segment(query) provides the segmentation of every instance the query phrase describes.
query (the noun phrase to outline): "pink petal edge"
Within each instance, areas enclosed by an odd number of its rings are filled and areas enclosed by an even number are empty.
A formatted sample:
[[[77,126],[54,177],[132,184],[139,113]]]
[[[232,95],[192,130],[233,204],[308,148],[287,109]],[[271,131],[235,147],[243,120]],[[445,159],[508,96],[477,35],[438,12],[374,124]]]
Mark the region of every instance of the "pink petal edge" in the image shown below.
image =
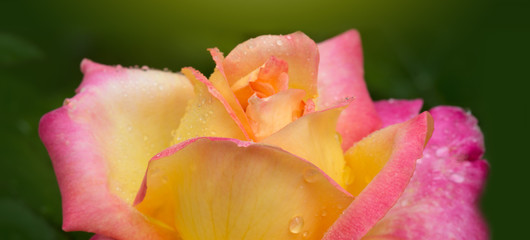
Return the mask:
[[[381,122],[365,84],[364,77],[362,49],[359,33],[355,30],[351,30],[318,44],[320,56],[320,61],[318,75],[318,87],[319,97],[317,103],[317,108],[327,108],[346,98],[354,98],[354,102],[342,113],[338,121],[337,130],[342,136],[343,142],[342,146],[344,150],[348,149],[356,142],[381,127]]]
[[[488,239],[488,229],[477,206],[488,173],[489,165],[482,157],[484,150],[483,136],[477,124],[477,120],[470,114],[457,107],[440,106],[430,110],[435,122],[435,131],[424,152],[424,157],[418,161],[415,173],[405,191],[397,203],[382,220],[368,235],[367,239],[421,239]]]
[[[62,107],[46,114],[41,119],[39,125],[39,135],[50,155],[60,189],[62,199],[63,221],[62,229],[66,231],[84,231],[97,233],[112,237],[123,237],[127,239],[151,239],[164,238],[167,234],[166,230],[158,228],[149,223],[145,219],[137,210],[109,191],[107,183],[107,174],[108,168],[102,153],[94,150],[101,149],[99,141],[95,137],[91,129],[73,120],[69,113],[78,106],[68,103],[83,96],[89,96],[94,93],[85,90],[92,87],[104,84],[108,81],[119,79],[122,74],[129,70],[125,68],[107,66],[84,59],[80,65],[85,77],[76,92],[76,96],[70,100]],[[107,78],[87,77],[88,75],[102,73],[109,75]]]
[[[367,233],[387,212],[396,202],[406,187],[413,174],[416,160],[421,158],[424,145],[428,137],[431,121],[429,113],[422,113],[415,118],[407,122],[405,126],[398,130],[394,140],[395,144],[391,159],[389,159],[385,166],[366,188],[361,192],[343,214],[328,231],[323,239],[359,239]]]

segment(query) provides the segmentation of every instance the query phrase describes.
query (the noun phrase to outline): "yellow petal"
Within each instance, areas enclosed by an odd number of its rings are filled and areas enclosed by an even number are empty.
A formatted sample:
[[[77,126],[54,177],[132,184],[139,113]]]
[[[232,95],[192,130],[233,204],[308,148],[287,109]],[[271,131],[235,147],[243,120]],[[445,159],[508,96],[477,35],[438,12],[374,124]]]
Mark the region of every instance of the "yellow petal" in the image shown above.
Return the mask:
[[[195,89],[195,96],[188,104],[185,115],[181,120],[179,128],[175,133],[173,144],[175,144],[191,138],[207,136],[216,137],[234,138],[243,140],[247,138],[234,119],[225,108],[224,104],[217,98],[210,93],[207,85],[208,81],[198,71],[190,68],[185,68],[181,71],[193,82]],[[201,82],[198,78],[203,78]]]
[[[360,141],[348,150],[345,154],[346,167],[345,176],[347,186],[346,189],[356,197],[361,192],[383,168],[397,151],[401,154],[416,153],[418,148],[423,148],[422,144],[429,140],[431,134],[433,129],[432,124],[432,119],[428,113],[423,114],[406,122],[389,126],[373,133]],[[414,145],[413,137],[420,137],[426,135],[419,131],[423,129],[418,127],[419,130],[410,127],[422,124],[427,125],[426,129],[427,133],[426,140],[419,145]],[[411,128],[419,133],[408,139],[403,136]],[[421,156],[412,155],[413,160],[419,159]]]
[[[222,53],[216,48],[212,49],[209,49],[213,59],[216,63],[216,68],[214,72],[210,77],[210,81],[212,85],[224,100],[223,104],[234,120],[242,130],[246,136],[248,140],[255,140],[254,135],[247,117],[239,101],[230,86],[227,80],[222,63],[223,59]]]
[[[332,223],[351,202],[353,198],[334,183],[315,166],[291,154],[271,146],[226,140],[201,138],[185,142],[186,146],[175,146],[181,150],[171,152],[164,157],[151,161],[145,180],[145,195],[142,202],[135,207],[150,218],[176,229],[182,239],[204,240],[217,239],[320,239]]]
[[[80,93],[73,99],[64,102],[69,108],[69,117],[86,129],[90,129],[91,135],[100,144],[99,155],[105,161],[108,168],[108,186],[111,193],[115,194],[128,203],[132,203],[142,180],[149,159],[158,152],[170,146],[172,136],[171,131],[177,128],[180,119],[184,112],[186,103],[193,95],[192,86],[183,75],[153,70],[130,69],[101,65],[85,59],[82,64],[82,69],[85,75],[85,79],[79,89]]]
[[[344,162],[343,154],[340,143],[340,137],[336,132],[335,127],[339,116],[344,107],[340,107],[320,112],[315,112],[305,115],[262,141],[264,143],[279,147],[287,151],[303,158],[316,165],[338,183],[342,186],[344,186],[343,176]]]

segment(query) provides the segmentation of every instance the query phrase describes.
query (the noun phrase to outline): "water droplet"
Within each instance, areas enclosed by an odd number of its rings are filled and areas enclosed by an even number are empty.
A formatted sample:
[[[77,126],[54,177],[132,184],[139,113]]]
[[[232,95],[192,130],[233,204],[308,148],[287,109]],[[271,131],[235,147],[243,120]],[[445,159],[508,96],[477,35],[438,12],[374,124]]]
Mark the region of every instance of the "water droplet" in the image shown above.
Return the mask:
[[[342,136],[338,133],[335,134],[335,138],[341,145],[342,143]]]
[[[346,185],[350,185],[354,182],[355,178],[355,177],[352,172],[352,170],[350,166],[346,166],[344,170],[343,177],[343,179]]]
[[[304,238],[308,238],[309,237],[309,233],[310,232],[306,231],[302,233],[302,237]]]
[[[132,126],[128,126],[127,129],[127,131],[131,132],[133,128]]]
[[[296,216],[291,219],[289,223],[289,230],[291,233],[296,234],[300,233],[303,227],[304,223],[304,221],[302,217],[300,216]]]
[[[63,102],[63,106],[68,105],[72,102],[71,101],[69,98],[66,98]]]
[[[464,178],[462,175],[455,173],[456,174],[452,174],[450,177],[451,181],[455,182],[456,183],[460,183],[464,182],[465,179]]]
[[[442,147],[438,149],[437,149],[435,154],[436,154],[437,157],[446,157],[448,152],[448,148],[446,147]]]
[[[312,183],[316,181],[318,177],[318,172],[317,170],[312,168],[309,168],[304,171],[304,176],[303,176],[305,181],[309,183]]]
[[[320,215],[323,217],[327,216],[327,212],[325,209],[321,211]]]
[[[282,46],[283,44],[284,43],[280,40],[277,40],[276,43],[278,46]]]
[[[290,40],[293,38],[289,35],[287,35],[286,38]]]
[[[140,68],[145,71],[149,70],[149,67],[145,65]]]

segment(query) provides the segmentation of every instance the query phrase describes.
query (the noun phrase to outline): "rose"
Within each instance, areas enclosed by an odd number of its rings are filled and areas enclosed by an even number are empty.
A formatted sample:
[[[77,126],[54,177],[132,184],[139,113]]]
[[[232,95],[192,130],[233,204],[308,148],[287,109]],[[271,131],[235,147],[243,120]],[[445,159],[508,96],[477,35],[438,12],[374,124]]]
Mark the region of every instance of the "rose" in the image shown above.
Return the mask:
[[[422,100],[390,100],[373,103],[364,85],[361,48],[358,33],[352,30],[318,45],[301,33],[284,36],[262,36],[239,45],[225,59],[217,49],[210,49],[217,66],[209,80],[192,68],[183,69],[184,75],[153,70],[103,66],[84,59],[81,67],[85,77],[74,98],[65,100],[64,106],[43,116],[39,129],[40,135],[51,157],[63,198],[63,229],[67,231],[87,231],[97,233],[95,238],[138,239],[178,238],[189,239],[243,238],[366,239],[487,239],[487,230],[475,206],[489,166],[481,158],[483,151],[482,136],[472,115],[454,107],[438,107],[418,115]],[[437,131],[432,132],[433,119]]]

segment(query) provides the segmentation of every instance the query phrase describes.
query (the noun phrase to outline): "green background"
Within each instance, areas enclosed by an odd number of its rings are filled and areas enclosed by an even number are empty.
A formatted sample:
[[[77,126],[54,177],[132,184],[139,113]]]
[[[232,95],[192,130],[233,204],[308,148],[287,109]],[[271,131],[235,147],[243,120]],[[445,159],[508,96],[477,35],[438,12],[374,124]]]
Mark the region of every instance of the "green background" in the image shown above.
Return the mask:
[[[38,120],[43,114],[61,106],[64,99],[72,96],[82,77],[78,66],[83,57],[106,64],[145,65],[160,69],[167,67],[175,72],[185,66],[194,66],[208,75],[213,69],[213,63],[205,48],[217,46],[226,54],[238,43],[261,34],[284,34],[300,30],[318,42],[352,28],[359,29],[363,40],[367,84],[374,99],[395,98],[424,98],[426,109],[438,105],[457,105],[469,110],[478,118],[486,140],[486,157],[491,165],[490,175],[481,205],[494,239],[519,239],[528,222],[528,200],[521,194],[528,191],[528,157],[522,150],[528,145],[527,134],[528,113],[526,84],[528,80],[529,32],[528,8],[522,5],[523,1],[408,1],[311,1],[262,0],[258,1],[206,1],[191,3],[158,0],[141,2],[119,1],[26,1],[2,0],[0,4],[0,126],[1,133],[0,200],[0,239],[86,239],[91,235],[80,233],[65,233],[60,230],[61,216],[60,195],[48,155],[37,135]]]

